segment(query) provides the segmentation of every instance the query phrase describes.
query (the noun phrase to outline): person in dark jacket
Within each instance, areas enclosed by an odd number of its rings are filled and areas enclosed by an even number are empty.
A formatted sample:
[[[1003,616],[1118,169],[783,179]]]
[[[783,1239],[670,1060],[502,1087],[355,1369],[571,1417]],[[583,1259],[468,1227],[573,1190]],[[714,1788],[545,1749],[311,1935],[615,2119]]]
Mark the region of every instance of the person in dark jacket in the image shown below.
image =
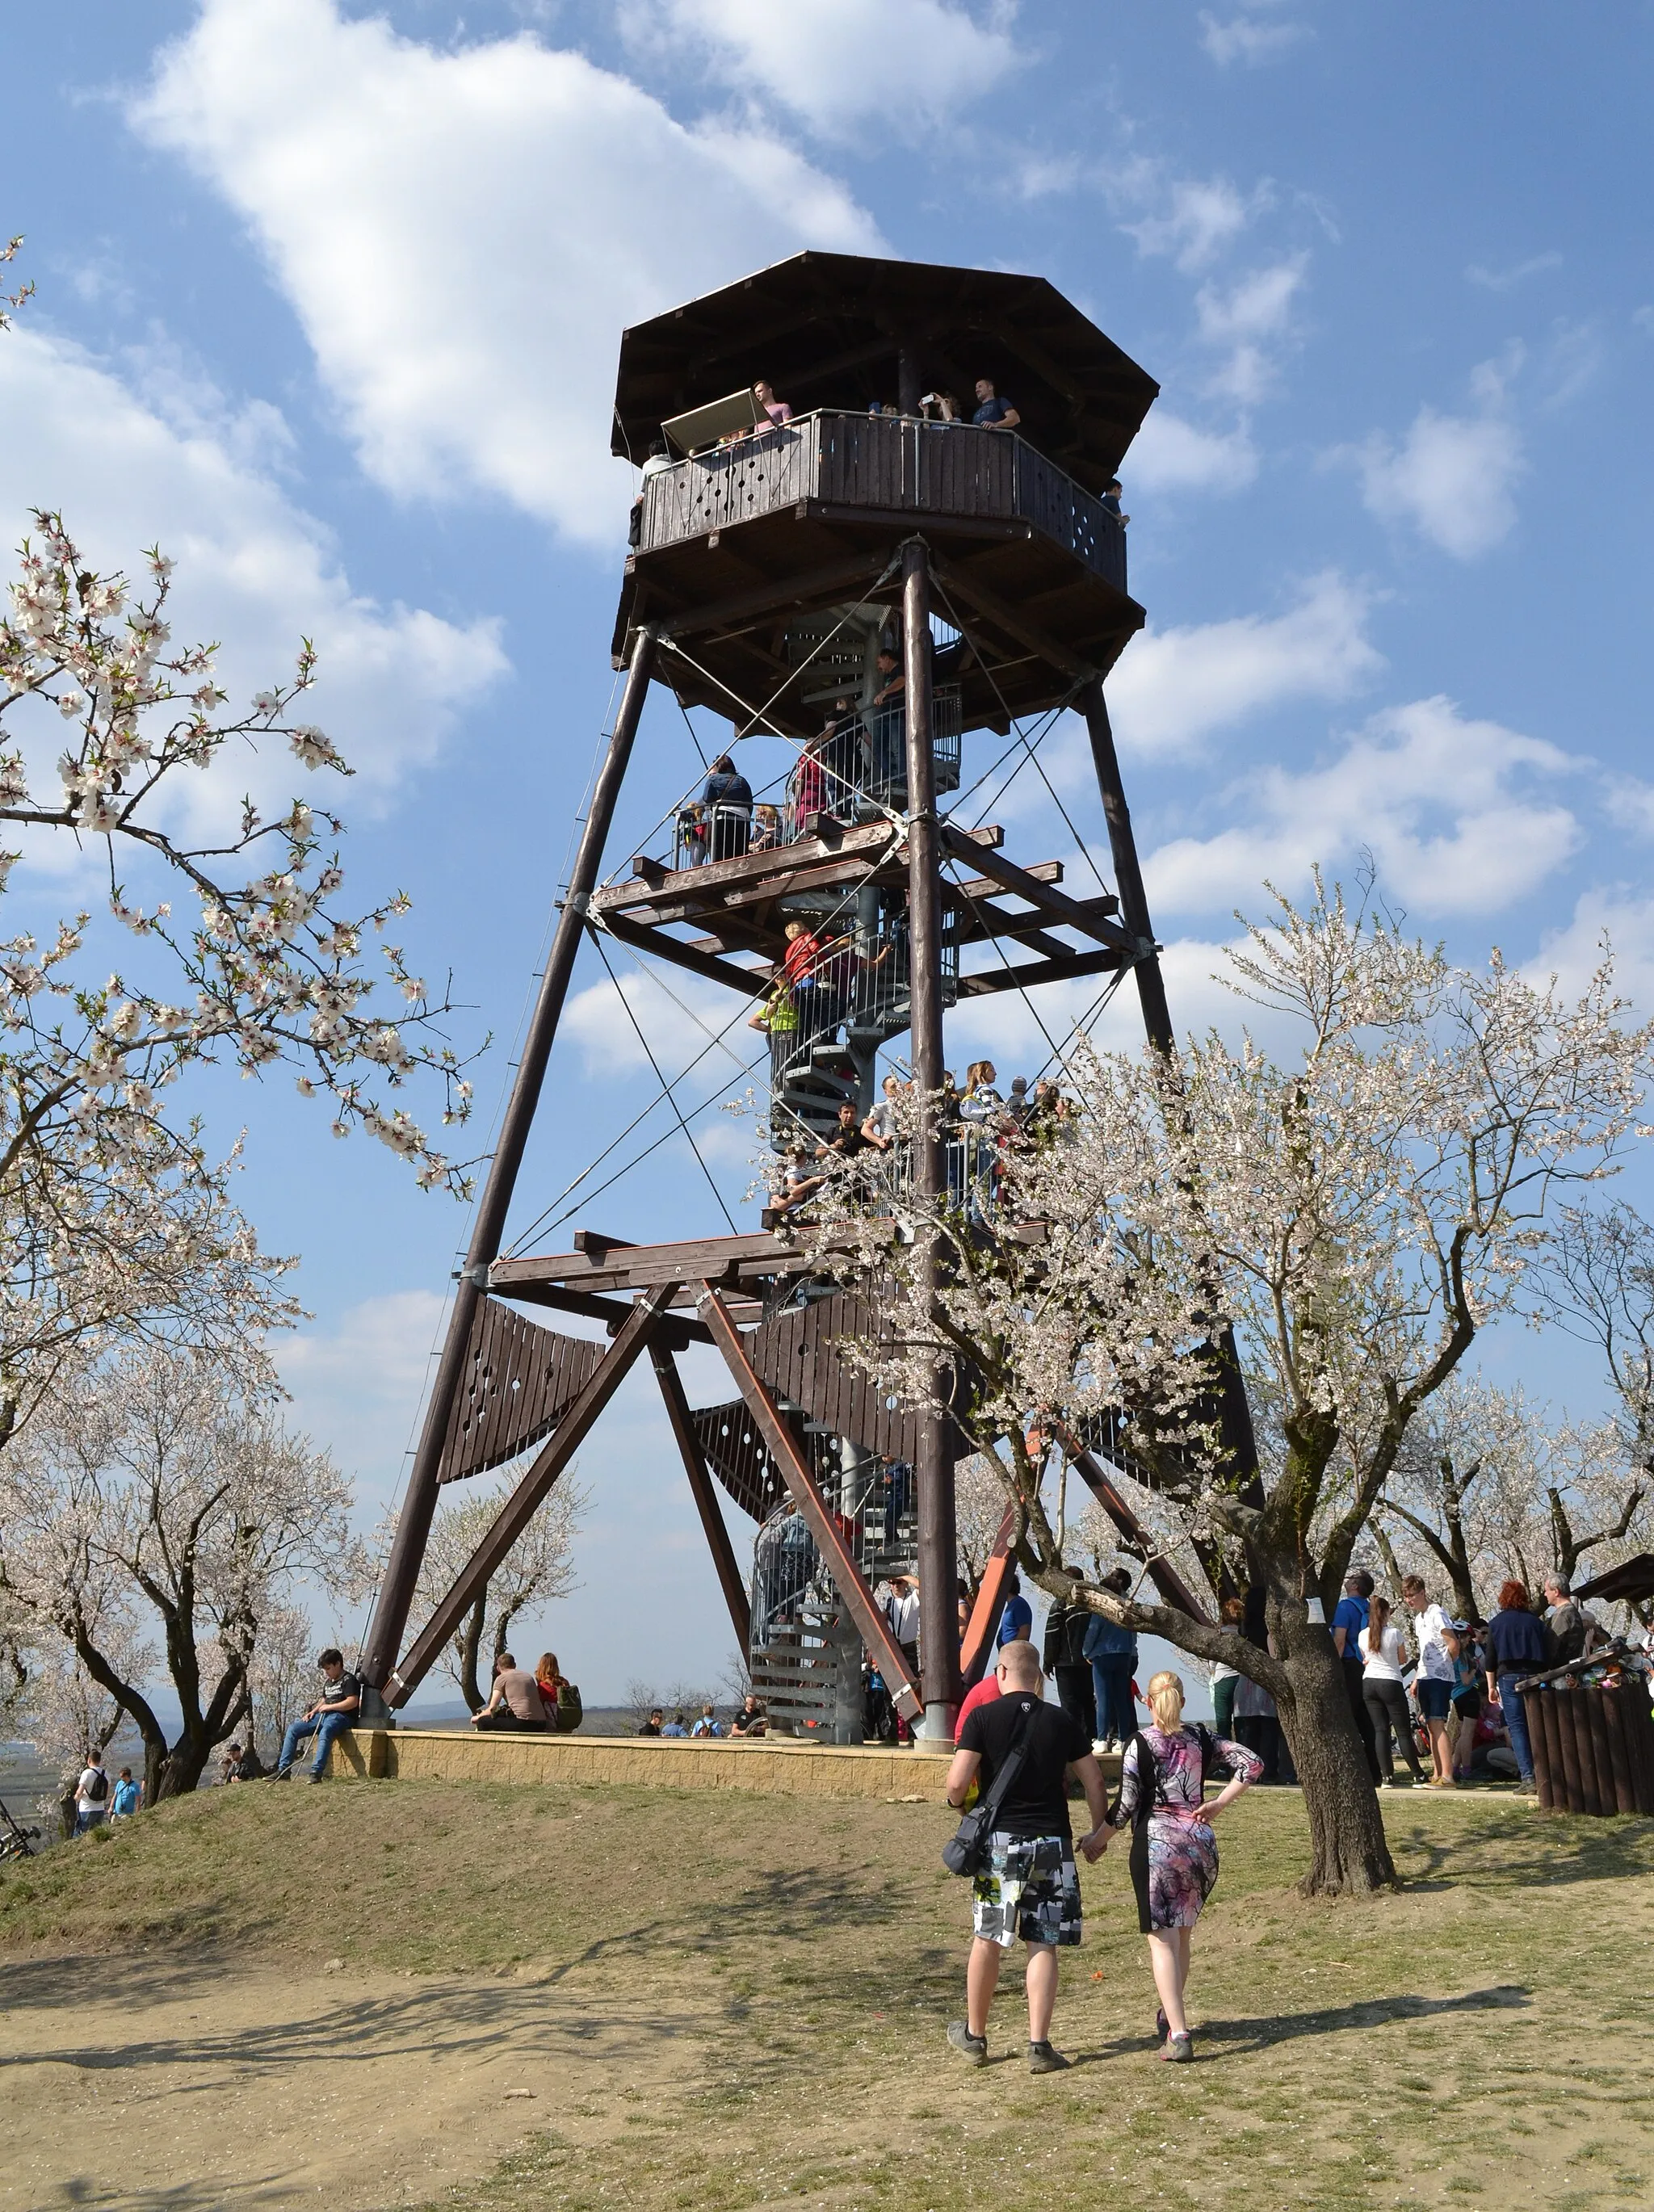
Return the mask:
[[[1499,1607],[1487,1627],[1486,1638],[1487,1693],[1499,1704],[1524,1790],[1534,1787],[1533,1758],[1525,1712],[1514,1685],[1523,1677],[1545,1670],[1549,1662],[1543,1625],[1533,1613],[1525,1585],[1513,1578],[1504,1583],[1499,1594]]]
[[[1122,1749],[1136,1730],[1136,1715],[1132,1685],[1139,1653],[1136,1632],[1095,1613],[1088,1624],[1081,1650],[1092,1669],[1098,1740],[1102,1748]],[[1099,1587],[1122,1597],[1128,1595],[1132,1580],[1127,1569],[1116,1568],[1104,1578]]]
[[[730,755],[721,753],[711,763],[700,802],[706,836],[706,857],[712,862],[745,854],[750,847],[753,797],[749,781],[736,770]]]
[[[1097,1734],[1094,1687],[1091,1662],[1084,1657],[1085,1636],[1094,1616],[1084,1604],[1057,1600],[1048,1612],[1042,1649],[1044,1672],[1055,1681],[1060,1705],[1079,1723],[1089,1742]],[[1079,1579],[1079,1571],[1069,1565],[1064,1571]]]

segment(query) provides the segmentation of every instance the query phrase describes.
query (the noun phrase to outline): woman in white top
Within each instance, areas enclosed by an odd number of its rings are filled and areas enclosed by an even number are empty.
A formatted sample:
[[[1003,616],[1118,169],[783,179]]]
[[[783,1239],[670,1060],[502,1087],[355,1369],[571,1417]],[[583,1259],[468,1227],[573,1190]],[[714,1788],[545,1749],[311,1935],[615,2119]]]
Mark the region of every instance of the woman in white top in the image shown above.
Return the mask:
[[[1402,1750],[1414,1783],[1422,1783],[1424,1778],[1414,1741],[1402,1676],[1405,1647],[1399,1630],[1391,1624],[1389,1601],[1375,1591],[1369,1601],[1369,1626],[1359,1632],[1357,1641],[1363,1664],[1363,1695],[1371,1722],[1381,1771],[1380,1788],[1394,1786],[1394,1765],[1390,1740],[1393,1734]]]

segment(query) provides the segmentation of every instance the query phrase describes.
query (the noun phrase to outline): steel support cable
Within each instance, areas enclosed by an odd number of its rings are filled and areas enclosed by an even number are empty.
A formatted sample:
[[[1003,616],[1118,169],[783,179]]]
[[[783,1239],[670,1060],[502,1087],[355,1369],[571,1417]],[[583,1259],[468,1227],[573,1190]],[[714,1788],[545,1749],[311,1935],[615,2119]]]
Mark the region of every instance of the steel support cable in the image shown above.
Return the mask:
[[[1088,848],[1020,729],[1016,731],[1031,760],[1101,890],[1110,889]],[[938,581],[936,590],[949,610],[948,617],[976,653],[978,660],[1013,729],[1018,725],[989,665],[983,659],[977,641],[959,616],[943,584]],[[1052,718],[1066,710],[1089,678],[1076,679],[1052,712]]]
[[[867,603],[860,599],[853,604],[852,613],[843,616],[830,632],[812,648],[811,653],[773,694],[762,708],[754,708],[751,702],[694,659],[675,638],[663,635],[659,640],[660,647],[672,652],[732,700],[749,718],[749,727],[739,732],[731,743],[737,743],[754,733],[756,726],[765,726],[768,734],[803,751],[805,744],[768,723],[769,708],[823,653],[851,620],[854,607]],[[688,789],[660,817],[645,836],[652,836],[674,817],[693,795]],[[869,587],[876,591],[896,570],[900,562],[893,560]],[[679,700],[680,711],[687,714]]]
[[[1055,1058],[1058,1051],[1025,986],[1017,978],[1014,986],[1043,1036]],[[957,875],[958,861],[950,856],[947,866],[953,875],[954,887],[979,921],[982,920],[979,906]],[[1014,975],[1012,965],[1000,936],[985,932],[989,935],[994,949],[1009,974]]]
[[[666,1080],[642,1030],[617,979],[599,933],[593,929],[590,933],[609,977],[660,1085],[721,1210],[732,1235],[739,1233],[723,1198],[676,1101],[666,1085]]]
[[[1014,739],[995,760],[955,797],[956,810],[966,804],[976,793],[1020,747],[1025,748],[1030,741],[1021,728],[1019,720],[1012,724],[1015,733]],[[1060,706],[1038,718],[1040,724],[1049,725],[1061,710]],[[1037,728],[1032,741],[1037,744],[1045,733],[1043,728]],[[989,807],[997,802],[997,793],[995,800],[988,802]]]

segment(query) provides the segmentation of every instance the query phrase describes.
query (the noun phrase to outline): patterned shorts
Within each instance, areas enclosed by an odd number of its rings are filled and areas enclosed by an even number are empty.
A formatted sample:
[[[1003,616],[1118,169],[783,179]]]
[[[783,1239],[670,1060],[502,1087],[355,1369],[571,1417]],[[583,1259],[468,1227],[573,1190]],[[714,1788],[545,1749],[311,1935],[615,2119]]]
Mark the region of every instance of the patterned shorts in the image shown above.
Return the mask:
[[[1065,1837],[1019,1838],[996,1831],[990,1838],[988,1863],[974,1882],[974,1931],[976,1936],[1010,1948],[1019,1938],[1031,1944],[1077,1946],[1082,1938],[1082,1905],[1071,1840]]]

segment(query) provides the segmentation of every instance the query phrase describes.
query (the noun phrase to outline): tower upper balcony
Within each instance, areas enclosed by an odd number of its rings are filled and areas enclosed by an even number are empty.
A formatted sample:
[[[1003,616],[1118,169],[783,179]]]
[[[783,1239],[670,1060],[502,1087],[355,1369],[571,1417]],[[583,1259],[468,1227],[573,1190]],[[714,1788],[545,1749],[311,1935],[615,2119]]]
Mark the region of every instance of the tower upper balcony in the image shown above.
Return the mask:
[[[802,649],[834,611],[895,604],[899,546],[917,532],[931,544],[937,611],[968,635],[960,681],[964,726],[994,726],[1055,703],[1090,675],[1106,673],[1145,615],[1128,595],[1124,528],[1105,502],[1110,484],[1158,386],[1043,278],[807,252],[627,331],[623,341],[612,447],[639,463],[655,452],[643,489],[613,642],[618,657],[635,624],[650,622],[683,649],[671,657],[669,679],[684,697],[740,720],[739,702],[764,702],[770,723],[800,737],[819,726]],[[662,449],[663,427],[763,380],[791,418],[720,443],[713,434]],[[1010,428],[972,424],[984,386],[1016,410]]]

